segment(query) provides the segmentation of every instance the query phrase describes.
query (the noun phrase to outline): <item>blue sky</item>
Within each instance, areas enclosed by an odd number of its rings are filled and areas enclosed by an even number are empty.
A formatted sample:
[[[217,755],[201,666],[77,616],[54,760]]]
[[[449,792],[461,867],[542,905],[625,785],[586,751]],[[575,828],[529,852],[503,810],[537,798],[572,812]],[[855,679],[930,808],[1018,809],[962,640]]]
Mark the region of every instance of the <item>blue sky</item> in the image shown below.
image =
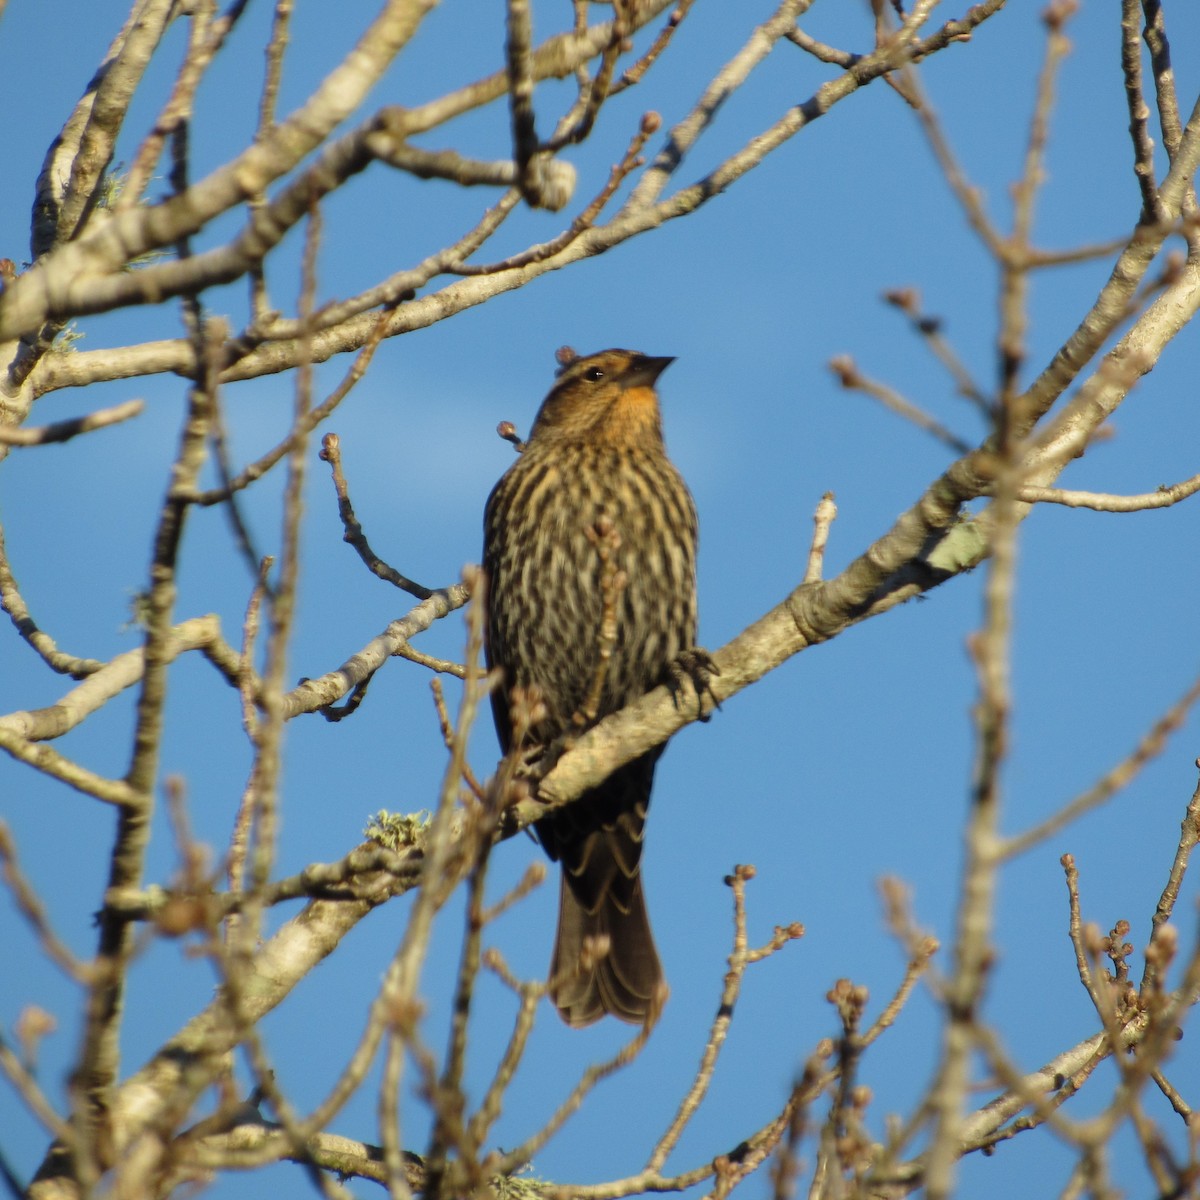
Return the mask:
[[[369,374],[334,418],[357,511],[377,551],[410,576],[441,586],[479,557],[482,503],[513,452],[493,431],[502,418],[526,431],[552,377],[554,349],[626,346],[679,357],[660,384],[669,447],[699,505],[701,641],[714,650],[780,600],[802,577],[814,505],[830,489],[840,506],[826,560],[832,574],[879,536],[951,459],[935,441],[837,384],[825,364],[843,352],[975,441],[979,419],[880,293],[913,285],[983,387],[995,378],[996,270],[965,224],[904,102],[879,83],[850,98],[700,212],[381,349]],[[662,1026],[635,1066],[604,1085],[534,1166],[543,1177],[585,1183],[635,1172],[687,1088],[715,1009],[732,929],[726,875],[736,862],[758,867],[748,895],[752,941],[765,942],[774,924],[803,921],[807,937],[750,971],[712,1092],[669,1165],[682,1170],[731,1147],[777,1112],[803,1059],[838,1026],[824,993],[842,976],[869,987],[873,1017],[902,977],[903,955],[884,930],[877,880],[896,875],[911,887],[917,920],[950,944],[967,799],[974,683],[964,641],[980,622],[980,571],[798,657],[674,740],[659,768],[645,862],[647,893],[672,995]],[[1126,517],[1045,507],[1023,523],[1018,553],[1013,755],[1005,771],[1004,830],[1032,826],[1118,761],[1195,676],[1197,502]],[[70,652],[105,658],[137,644],[128,623],[181,420],[184,381],[154,377],[44,398],[38,424],[141,395],[148,408],[135,422],[67,444],[13,454],[0,471],[0,510],[15,571],[36,619]],[[995,939],[1001,951],[985,1006],[1016,1062],[1031,1069],[1096,1030],[1073,967],[1060,854],[1077,856],[1086,918],[1107,928],[1124,916],[1143,945],[1194,781],[1200,722],[1194,715],[1127,792],[1011,866],[1001,879]],[[431,806],[445,764],[424,669],[392,660],[352,721],[300,717],[287,732],[280,875],[342,856],[377,808],[411,811]],[[1036,227],[1037,244],[1057,249],[1122,235],[1138,214],[1113,7],[1090,3],[1072,22]],[[0,90],[6,185],[0,192],[0,255],[27,258],[29,202],[42,157],[116,29],[121,7],[64,1],[48,70],[44,10],[32,0],[11,0],[0,23]],[[1007,226],[1043,46],[1038,6],[1012,0],[1008,10],[921,70],[950,138],[998,224]],[[374,167],[326,206],[321,296],[342,296],[444,244],[491,199]],[[336,1075],[404,926],[404,900],[375,912],[263,1027],[282,1085],[301,1110],[318,1102]],[[91,952],[113,814],[0,761],[0,810],[60,933],[80,955]],[[313,445],[293,679],[331,670],[410,604],[369,576],[342,541],[331,488]],[[1195,331],[1186,329],[1116,417],[1113,435],[1065,473],[1063,486],[1138,493],[1196,472]],[[197,835],[220,849],[250,762],[233,695],[204,663],[187,661],[174,673],[162,769],[185,779]],[[700,2],[658,69],[605,110],[594,142],[571,152],[585,196],[598,188],[647,108],[674,123],[769,7]],[[497,67],[503,8],[446,2],[371,97],[372,103],[415,103]],[[609,1053],[628,1033],[611,1021],[580,1034],[545,1012],[494,1138],[509,1148],[546,1120],[586,1062]],[[125,1071],[132,1071],[210,996],[213,971],[172,943],[153,943],[133,972],[124,1040]],[[0,1008],[5,1029],[33,1002],[61,1017],[43,1050],[42,1082],[56,1098],[75,1045],[78,1005],[5,900]],[[248,130],[269,7],[255,4],[200,95],[195,176],[236,154]],[[679,180],[689,182],[813,91],[831,72],[783,44],[719,117]],[[873,1133],[920,1095],[937,1055],[938,1019],[922,991],[863,1063]],[[216,611],[234,638],[250,587],[220,510],[195,513],[183,558],[179,617]],[[296,105],[350,46],[375,6],[299,6],[280,111]],[[1038,1133],[962,1163],[963,1194],[998,1197],[1065,1184],[1070,1155]],[[1087,309],[1110,269],[1104,259],[1033,279],[1027,379],[1042,366]],[[252,459],[287,429],[292,383],[280,375],[229,388],[224,396],[236,460]],[[490,931],[517,974],[539,976],[548,961],[556,904],[552,881]],[[66,690],[13,635],[0,638],[2,711],[50,704]],[[62,750],[102,773],[125,769],[132,695],[63,740]],[[81,322],[85,350],[180,335],[177,305]],[[428,976],[428,1038],[440,1048],[460,926],[454,906],[442,918]],[[488,982],[481,989],[470,1077],[480,1087],[512,1021],[509,998]],[[1186,3],[1168,8],[1184,113],[1200,89],[1200,13]],[[21,1173],[32,1172],[44,1149],[42,1133],[0,1087],[0,1148]],[[820,38],[866,50],[867,5],[818,0],[804,26]],[[119,157],[128,160],[162,100],[183,42],[177,29],[133,111]],[[428,144],[498,154],[506,116],[498,110],[441,129]],[[246,509],[263,550],[277,548],[279,480],[266,480]],[[523,837],[497,849],[492,886],[496,896],[541,852]],[[371,1087],[334,1124],[337,1131],[376,1141]],[[500,252],[558,232],[560,216],[519,215]],[[419,640],[427,653],[460,657],[465,628],[454,616]],[[1200,1069],[1185,1038],[1169,1074],[1194,1102]],[[495,737],[482,721],[471,740],[477,772],[495,765]],[[176,864],[163,820],[148,869],[163,880]],[[210,312],[242,312],[243,286],[206,296]],[[1185,946],[1196,934],[1192,882],[1177,910]],[[299,241],[292,236],[274,278],[287,298]],[[224,1177],[216,1195],[261,1194],[254,1178]],[[338,359],[318,369],[318,394],[332,388],[350,363]],[[539,36],[564,21],[567,5],[538,7]],[[419,1105],[411,1105],[406,1144],[422,1149]],[[1116,1156],[1118,1183],[1142,1179]],[[1145,1101],[1174,1130],[1160,1096]],[[1087,1089],[1070,1111],[1094,1111]]]

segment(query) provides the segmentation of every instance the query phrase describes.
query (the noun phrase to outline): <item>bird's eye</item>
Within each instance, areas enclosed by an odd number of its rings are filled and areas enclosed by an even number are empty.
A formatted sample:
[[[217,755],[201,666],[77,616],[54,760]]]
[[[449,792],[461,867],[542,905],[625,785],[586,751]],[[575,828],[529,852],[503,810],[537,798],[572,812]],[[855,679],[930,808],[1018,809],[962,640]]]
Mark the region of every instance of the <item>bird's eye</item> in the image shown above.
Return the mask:
[[[590,367],[584,374],[584,378],[589,381],[594,382],[601,380],[604,376],[604,371],[598,367]]]

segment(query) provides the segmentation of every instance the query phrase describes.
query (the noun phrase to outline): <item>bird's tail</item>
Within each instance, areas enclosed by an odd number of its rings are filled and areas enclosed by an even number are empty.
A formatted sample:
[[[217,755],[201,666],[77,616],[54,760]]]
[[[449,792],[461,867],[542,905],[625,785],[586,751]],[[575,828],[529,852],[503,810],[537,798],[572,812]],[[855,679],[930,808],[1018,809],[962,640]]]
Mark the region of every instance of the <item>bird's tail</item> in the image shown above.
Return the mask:
[[[638,872],[628,890],[604,889],[593,911],[585,908],[568,881],[565,869],[560,888],[559,920],[551,967],[551,997],[564,1021],[573,1028],[589,1025],[608,1013],[630,1023],[644,1024],[654,1004],[662,1002],[663,972],[656,949]],[[606,938],[608,953],[598,953],[604,947],[594,939]]]

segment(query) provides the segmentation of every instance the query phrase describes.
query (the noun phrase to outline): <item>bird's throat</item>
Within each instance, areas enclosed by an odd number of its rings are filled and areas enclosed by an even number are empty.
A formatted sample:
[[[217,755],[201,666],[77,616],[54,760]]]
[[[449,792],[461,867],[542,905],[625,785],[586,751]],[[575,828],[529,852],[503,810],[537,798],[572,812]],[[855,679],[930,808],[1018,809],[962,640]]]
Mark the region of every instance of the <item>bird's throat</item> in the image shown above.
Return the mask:
[[[656,392],[651,387],[636,387],[623,390],[608,408],[603,419],[593,431],[593,437],[611,446],[633,446],[662,445],[661,417]]]

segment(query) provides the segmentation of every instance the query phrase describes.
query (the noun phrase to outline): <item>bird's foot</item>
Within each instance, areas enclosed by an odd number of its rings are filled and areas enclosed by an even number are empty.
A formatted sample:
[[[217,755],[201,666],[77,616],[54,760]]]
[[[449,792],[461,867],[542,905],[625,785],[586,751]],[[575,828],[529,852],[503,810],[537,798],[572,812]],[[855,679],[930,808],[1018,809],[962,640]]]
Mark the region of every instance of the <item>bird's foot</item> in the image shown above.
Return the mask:
[[[720,709],[720,702],[712,687],[712,679],[721,673],[712,656],[702,647],[694,647],[681,653],[668,667],[667,685],[671,690],[678,708],[679,694],[684,679],[689,679],[697,695],[698,720],[707,721],[711,715],[704,712],[704,694],[710,697],[715,708]]]

